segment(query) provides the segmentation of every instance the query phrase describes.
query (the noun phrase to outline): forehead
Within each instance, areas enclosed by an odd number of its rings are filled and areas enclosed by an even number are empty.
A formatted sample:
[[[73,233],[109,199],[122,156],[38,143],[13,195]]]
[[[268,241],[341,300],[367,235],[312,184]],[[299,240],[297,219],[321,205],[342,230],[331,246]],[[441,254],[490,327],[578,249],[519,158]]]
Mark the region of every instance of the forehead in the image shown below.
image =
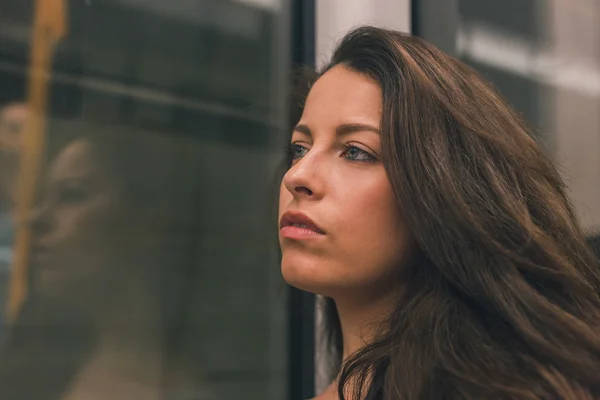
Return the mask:
[[[52,180],[74,177],[78,177],[92,173],[95,171],[91,148],[88,142],[84,140],[79,140],[68,145],[56,158],[51,167],[50,176]]]
[[[307,98],[302,119],[336,120],[335,123],[343,123],[348,121],[369,123],[378,126],[381,115],[382,93],[378,84],[369,77],[351,70],[343,66],[337,65],[321,76],[313,86]]]

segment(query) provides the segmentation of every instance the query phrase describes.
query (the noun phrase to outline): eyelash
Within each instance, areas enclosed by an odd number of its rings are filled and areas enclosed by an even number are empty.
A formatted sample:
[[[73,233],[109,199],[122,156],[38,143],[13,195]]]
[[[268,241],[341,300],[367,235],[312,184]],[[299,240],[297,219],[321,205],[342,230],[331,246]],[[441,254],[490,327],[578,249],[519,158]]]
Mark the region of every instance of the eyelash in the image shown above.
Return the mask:
[[[86,197],[86,195],[83,190],[76,188],[64,187],[59,190],[59,197],[62,202],[71,203],[78,203],[84,201]]]
[[[377,161],[377,158],[366,151],[354,145],[349,143],[345,143],[340,146],[342,150],[342,155],[349,161],[355,162],[372,163]],[[307,148],[301,145],[296,143],[292,143],[290,147],[290,151],[292,160],[296,160],[302,156],[296,156],[296,151],[300,150],[304,150],[308,152]],[[364,156],[364,159],[352,159],[347,157],[347,155],[349,150],[357,150],[360,156]]]

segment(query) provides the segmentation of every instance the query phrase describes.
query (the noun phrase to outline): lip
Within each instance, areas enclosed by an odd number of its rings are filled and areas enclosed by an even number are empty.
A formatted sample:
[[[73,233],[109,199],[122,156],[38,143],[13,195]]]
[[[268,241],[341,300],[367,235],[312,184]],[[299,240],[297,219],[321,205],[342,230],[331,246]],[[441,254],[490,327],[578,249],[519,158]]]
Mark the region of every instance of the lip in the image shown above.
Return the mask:
[[[326,235],[325,231],[321,228],[305,214],[301,212],[294,212],[288,211],[281,216],[280,223],[280,235],[285,238],[299,240],[320,237]]]

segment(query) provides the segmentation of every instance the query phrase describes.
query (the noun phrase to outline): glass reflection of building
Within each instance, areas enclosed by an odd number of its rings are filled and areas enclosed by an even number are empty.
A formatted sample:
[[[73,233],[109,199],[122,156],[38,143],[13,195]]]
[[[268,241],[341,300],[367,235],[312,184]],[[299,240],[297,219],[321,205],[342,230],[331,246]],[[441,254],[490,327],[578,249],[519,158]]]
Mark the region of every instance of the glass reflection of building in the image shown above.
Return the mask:
[[[455,0],[445,1],[441,10],[435,0],[414,0],[413,5],[414,27],[415,33],[465,61],[487,77],[500,92],[523,116],[560,170],[570,189],[571,198],[584,228],[591,236],[600,231],[600,89],[600,32],[598,22],[600,18],[600,3],[586,0],[565,1],[559,0],[511,0],[507,1]]]

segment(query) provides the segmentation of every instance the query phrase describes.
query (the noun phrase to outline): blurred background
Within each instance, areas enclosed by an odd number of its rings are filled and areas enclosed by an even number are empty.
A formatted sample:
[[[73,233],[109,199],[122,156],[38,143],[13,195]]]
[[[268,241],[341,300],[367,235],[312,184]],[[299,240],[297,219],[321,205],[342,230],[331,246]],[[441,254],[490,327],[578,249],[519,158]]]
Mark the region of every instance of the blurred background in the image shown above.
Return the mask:
[[[316,330],[320,316],[313,296],[287,288],[280,278],[273,212],[278,168],[298,106],[290,97],[290,71],[301,66],[322,67],[339,37],[361,23],[415,33],[482,72],[526,119],[568,183],[580,219],[594,246],[600,226],[600,3],[593,0],[161,0],[0,0],[0,381],[0,399],[185,399],[308,399],[324,384],[319,366],[326,364]]]

